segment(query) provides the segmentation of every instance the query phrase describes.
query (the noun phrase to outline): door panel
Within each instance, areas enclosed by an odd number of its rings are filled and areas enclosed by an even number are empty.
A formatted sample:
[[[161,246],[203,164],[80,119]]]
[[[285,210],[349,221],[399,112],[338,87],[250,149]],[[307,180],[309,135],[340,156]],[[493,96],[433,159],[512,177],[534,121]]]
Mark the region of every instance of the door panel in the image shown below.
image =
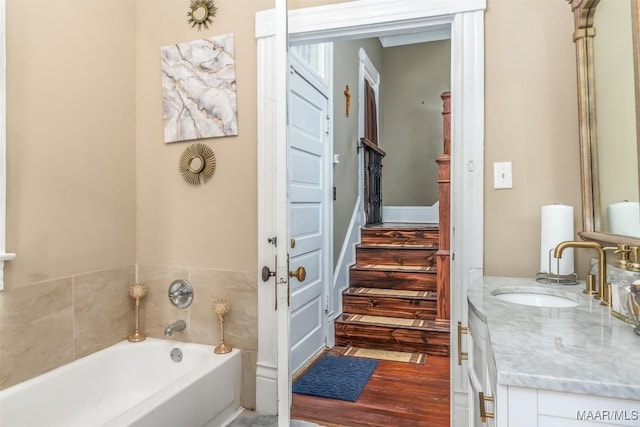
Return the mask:
[[[289,239],[295,239],[295,245],[289,244],[290,270],[294,272],[300,265],[306,269],[306,278],[302,283],[294,278],[290,278],[291,324],[290,334],[291,346],[291,369],[294,374],[325,346],[325,317],[324,304],[325,286],[329,279],[325,265],[328,259],[324,236],[328,231],[324,225],[326,221],[327,186],[324,174],[327,146],[329,140],[326,128],[328,109],[328,97],[310,83],[310,79],[303,75],[309,71],[301,66],[296,66],[296,58],[291,58],[292,70],[290,77],[289,108]]]

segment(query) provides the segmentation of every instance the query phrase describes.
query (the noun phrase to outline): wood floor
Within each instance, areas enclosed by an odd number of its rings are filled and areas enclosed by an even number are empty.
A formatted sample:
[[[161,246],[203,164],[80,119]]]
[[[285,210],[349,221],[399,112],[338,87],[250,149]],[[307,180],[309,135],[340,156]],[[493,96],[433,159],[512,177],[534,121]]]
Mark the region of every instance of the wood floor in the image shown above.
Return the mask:
[[[448,427],[450,423],[450,403],[449,358],[429,355],[424,365],[386,361],[382,360],[360,396],[357,402],[351,402],[293,394],[291,413],[292,418],[310,421],[329,427]],[[328,354],[341,354],[343,348],[335,347]]]

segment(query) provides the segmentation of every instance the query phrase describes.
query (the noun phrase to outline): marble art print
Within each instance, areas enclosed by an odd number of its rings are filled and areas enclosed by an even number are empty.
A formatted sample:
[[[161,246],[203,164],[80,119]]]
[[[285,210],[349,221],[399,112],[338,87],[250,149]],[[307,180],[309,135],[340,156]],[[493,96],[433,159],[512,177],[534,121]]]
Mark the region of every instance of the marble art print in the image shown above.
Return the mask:
[[[162,68],[164,143],[188,140],[234,135],[238,135],[234,46],[233,33],[205,39],[161,47]]]

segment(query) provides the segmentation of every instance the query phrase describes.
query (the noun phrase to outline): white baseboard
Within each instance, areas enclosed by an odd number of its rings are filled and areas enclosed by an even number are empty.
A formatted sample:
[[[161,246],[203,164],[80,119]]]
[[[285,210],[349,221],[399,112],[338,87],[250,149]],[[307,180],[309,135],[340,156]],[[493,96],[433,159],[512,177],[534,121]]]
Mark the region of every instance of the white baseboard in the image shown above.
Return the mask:
[[[382,217],[384,222],[403,223],[418,223],[439,224],[439,202],[437,202],[432,206],[383,206],[383,210]]]
[[[327,329],[325,345],[329,348],[333,348],[335,345],[335,318],[332,318],[327,320]]]
[[[453,390],[452,395],[452,411],[451,413],[455,415],[451,421],[451,425],[454,427],[469,427],[469,407],[468,409],[469,399],[468,392],[464,390]]]
[[[360,200],[359,196],[356,200],[352,215],[347,231],[336,266],[334,270],[332,284],[330,294],[329,309],[327,315],[327,320],[333,320],[342,313],[342,291],[348,287],[349,273],[349,267],[355,263],[356,251],[356,246],[360,241],[360,231],[363,225],[364,216],[360,214]],[[333,328],[327,332],[328,336],[333,334]],[[328,337],[327,342],[331,342],[332,338]]]
[[[278,391],[277,384],[277,367],[265,364],[258,361],[256,369],[256,412],[273,415],[277,414],[278,401],[277,400]]]

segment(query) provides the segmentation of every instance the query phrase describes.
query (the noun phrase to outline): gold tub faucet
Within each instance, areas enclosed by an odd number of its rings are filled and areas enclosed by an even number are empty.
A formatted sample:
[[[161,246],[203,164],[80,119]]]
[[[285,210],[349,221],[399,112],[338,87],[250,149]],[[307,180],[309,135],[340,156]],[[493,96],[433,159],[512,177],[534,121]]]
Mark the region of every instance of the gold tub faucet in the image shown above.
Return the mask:
[[[597,296],[593,297],[603,301],[603,296],[606,283],[606,254],[604,248],[599,243],[590,241],[564,241],[557,245],[554,252],[554,257],[559,259],[565,249],[570,247],[577,248],[588,248],[598,250],[598,271],[597,290],[590,288],[588,279],[584,293],[589,294],[597,294]]]

